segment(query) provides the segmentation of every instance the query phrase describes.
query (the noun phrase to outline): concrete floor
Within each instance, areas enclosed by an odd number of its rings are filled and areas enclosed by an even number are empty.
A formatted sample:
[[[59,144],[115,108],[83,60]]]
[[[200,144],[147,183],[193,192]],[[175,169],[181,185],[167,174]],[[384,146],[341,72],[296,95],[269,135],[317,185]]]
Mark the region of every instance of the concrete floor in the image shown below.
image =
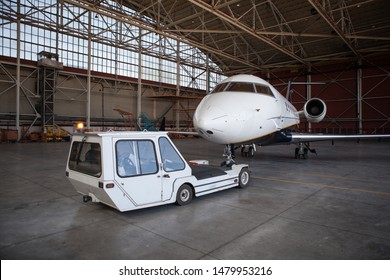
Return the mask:
[[[390,141],[345,142],[339,141],[333,146],[328,142],[314,144],[319,156],[311,155],[308,160],[294,160],[293,155],[295,146],[278,146],[259,148],[255,157],[251,159],[238,157],[238,161],[248,163],[252,172],[251,185],[245,189],[232,189],[195,199],[190,205],[181,207],[174,204],[130,212],[121,213],[102,204],[83,203],[81,195],[77,194],[65,177],[65,167],[69,143],[0,144],[0,259],[190,259],[390,259]],[[223,147],[209,143],[201,139],[182,139],[174,141],[187,159],[209,159],[212,164],[220,164]]]

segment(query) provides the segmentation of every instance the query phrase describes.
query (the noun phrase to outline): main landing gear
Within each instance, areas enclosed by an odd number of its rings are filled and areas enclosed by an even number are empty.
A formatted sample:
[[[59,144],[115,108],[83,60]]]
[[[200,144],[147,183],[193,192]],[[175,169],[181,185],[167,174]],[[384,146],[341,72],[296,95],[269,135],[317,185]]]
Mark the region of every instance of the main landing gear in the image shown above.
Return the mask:
[[[252,145],[243,145],[241,148],[241,156],[246,157],[252,157],[250,158],[254,157],[256,150],[255,144],[250,144]]]
[[[234,144],[227,144],[225,146],[223,155],[225,159],[221,164],[221,166],[231,167],[232,165],[236,163],[235,160],[235,148]],[[317,155],[317,153],[315,149],[311,149],[310,147],[310,143],[308,142],[299,142],[297,147],[295,149],[295,158],[298,159],[302,158],[303,159],[307,159],[308,157],[308,151]],[[244,157],[254,157],[256,151],[255,146],[254,144],[250,145],[245,145],[241,146],[241,154]]]
[[[295,158],[297,159],[301,158],[303,159],[307,159],[308,157],[308,151],[317,155],[316,150],[314,149],[310,149],[309,143],[307,142],[299,142],[298,146],[299,147],[295,148]]]

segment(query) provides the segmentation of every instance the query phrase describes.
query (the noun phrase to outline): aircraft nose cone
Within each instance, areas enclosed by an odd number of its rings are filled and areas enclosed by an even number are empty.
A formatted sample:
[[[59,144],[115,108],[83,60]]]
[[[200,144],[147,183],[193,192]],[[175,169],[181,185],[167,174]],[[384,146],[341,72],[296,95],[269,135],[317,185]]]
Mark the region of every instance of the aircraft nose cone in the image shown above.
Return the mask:
[[[205,97],[198,106],[195,112],[193,121],[195,129],[200,135],[202,137],[212,142],[221,144],[232,143],[239,143],[243,137],[246,139],[245,133],[247,132],[247,125],[251,116],[248,112],[248,108],[243,105],[241,101],[243,98],[242,93],[238,94],[232,93],[215,93]]]
[[[206,135],[206,134],[210,136],[213,135],[216,130],[219,130],[219,128],[214,125],[212,120],[207,120],[203,119],[199,121],[198,121],[196,126],[197,128],[201,133]]]
[[[217,106],[203,106],[197,110],[194,116],[194,124],[195,128],[200,134],[202,136],[211,140],[216,138],[218,134],[225,130],[224,126],[226,125],[227,121],[227,115],[222,109]]]

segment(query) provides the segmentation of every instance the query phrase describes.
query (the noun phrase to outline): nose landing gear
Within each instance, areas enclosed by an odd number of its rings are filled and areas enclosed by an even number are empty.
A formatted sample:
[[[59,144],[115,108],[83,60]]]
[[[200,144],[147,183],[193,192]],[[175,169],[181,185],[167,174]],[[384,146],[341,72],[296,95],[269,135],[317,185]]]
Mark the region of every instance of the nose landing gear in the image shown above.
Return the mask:
[[[225,161],[221,162],[221,166],[225,166],[230,167],[234,164],[236,163],[235,160],[235,150],[241,148],[241,156],[246,157],[254,157],[256,150],[255,144],[245,145],[235,147],[234,144],[226,145],[225,146],[223,156],[225,157]]]
[[[234,163],[235,165],[235,149],[234,144],[229,144],[225,145],[223,156],[225,157],[225,162],[224,160],[221,164],[221,168],[222,166],[231,167]]]

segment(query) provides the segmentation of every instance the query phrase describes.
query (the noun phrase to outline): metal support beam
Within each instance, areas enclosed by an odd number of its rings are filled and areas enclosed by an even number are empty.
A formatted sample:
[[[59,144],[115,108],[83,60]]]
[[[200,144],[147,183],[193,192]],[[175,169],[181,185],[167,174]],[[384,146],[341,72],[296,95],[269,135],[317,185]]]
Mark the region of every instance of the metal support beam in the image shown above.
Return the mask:
[[[90,129],[90,125],[91,125],[90,121],[91,107],[91,78],[92,60],[91,55],[92,57],[92,12],[89,12],[88,15],[88,60],[87,81],[87,102],[86,107],[87,105],[86,112],[86,116],[87,128]]]
[[[280,45],[267,37],[257,33],[250,27],[249,27],[238,20],[224,13],[219,10],[214,6],[208,4],[201,0],[190,0],[188,1],[220,18],[223,21],[225,21],[249,34],[258,39],[293,58],[303,64],[306,64],[306,61],[301,57],[295,54],[295,53],[281,45]]]
[[[360,55],[356,48],[353,46],[349,39],[347,39],[342,29],[338,27],[336,23],[330,15],[318,1],[319,0],[308,0],[308,1],[316,10],[320,15],[330,26],[333,30],[337,33],[341,40],[343,40],[346,45],[351,49],[356,56],[356,57],[360,57]]]
[[[182,42],[198,48],[207,52],[211,53],[227,58],[240,64],[245,65],[253,69],[258,70],[263,70],[261,66],[227,53],[222,50],[205,45],[198,41],[189,39],[189,38],[168,32],[165,31],[164,28],[156,28],[156,24],[151,24],[136,18],[134,16],[121,13],[112,9],[109,9],[103,6],[97,6],[89,1],[83,0],[61,0],[64,2],[83,9],[109,17],[121,22],[129,24],[147,31],[162,35],[168,38]]]
[[[180,55],[180,43],[178,40],[177,45],[177,50],[176,54],[177,58],[176,75],[176,84],[177,82],[176,89],[176,96],[180,96],[180,60],[181,62]],[[178,109],[176,112],[176,129],[179,130],[180,128],[180,113]],[[175,105],[177,110],[180,106],[180,102],[181,101],[177,100]]]
[[[358,124],[358,128],[359,134],[362,134],[363,132],[363,123],[362,104],[362,70],[361,65],[362,67],[362,62],[360,59],[358,62],[357,74],[356,78],[357,84],[357,112]]]
[[[206,56],[206,93],[209,93],[210,91],[210,68],[209,66],[210,58],[208,54]]]
[[[21,75],[20,70],[20,66],[21,44],[21,40],[20,36],[21,32],[21,13],[20,5],[21,5],[20,1],[18,1],[17,6],[17,15],[18,19],[17,20],[17,59],[16,80],[16,123],[17,137],[17,141],[20,141],[21,137],[20,118],[20,89],[21,85],[20,78]]]
[[[143,33],[141,28],[139,28],[138,48],[138,75],[137,98],[137,122],[139,122],[138,118],[140,117],[142,109],[142,33]]]
[[[312,72],[311,65],[308,65],[307,69],[306,82],[307,82],[306,89],[306,95],[307,100],[310,100],[312,96],[312,84],[311,86],[312,81],[311,70]],[[312,123],[310,122],[308,122],[308,131],[311,132],[312,128]]]

